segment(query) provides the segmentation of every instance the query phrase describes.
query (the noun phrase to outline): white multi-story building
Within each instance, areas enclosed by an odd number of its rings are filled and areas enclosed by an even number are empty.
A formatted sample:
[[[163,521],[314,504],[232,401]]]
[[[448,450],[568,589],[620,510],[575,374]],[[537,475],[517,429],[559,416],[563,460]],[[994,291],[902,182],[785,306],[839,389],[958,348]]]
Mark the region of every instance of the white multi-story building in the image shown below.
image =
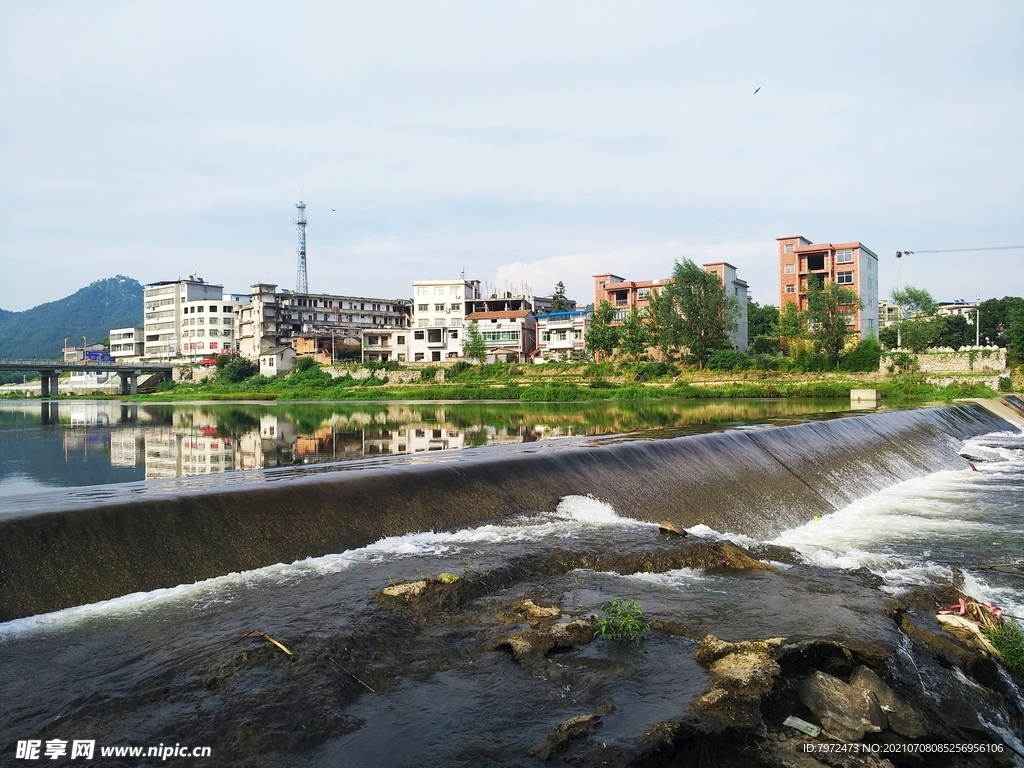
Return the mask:
[[[239,312],[238,334],[239,350],[242,355],[254,360],[267,351],[282,345],[296,346],[298,338],[316,339],[328,353],[340,350],[342,344],[359,344],[363,329],[390,328],[408,328],[411,303],[406,299],[386,299],[324,294],[300,293],[284,290],[278,291],[275,284],[254,284],[248,302]]]
[[[372,328],[363,328],[362,333],[362,345],[361,349],[362,361],[389,362],[405,362],[410,359],[409,348],[409,341],[411,337],[411,330],[407,328],[393,328],[377,326]]]
[[[199,357],[219,354],[236,350],[236,318],[240,303],[236,294],[224,294],[222,285],[209,284],[194,275],[185,280],[157,282],[144,287],[144,333],[143,356],[149,359],[170,359],[177,356]]]
[[[576,310],[537,316],[537,344],[538,360],[556,360],[567,361],[581,358],[585,353],[586,335],[593,310]]]
[[[413,282],[412,337],[409,347],[412,362],[435,362],[462,357],[465,318],[468,313],[467,303],[480,298],[480,281],[460,278],[456,280],[435,280],[417,281]]]
[[[530,309],[515,309],[500,311],[476,311],[466,317],[466,324],[474,323],[480,332],[487,347],[486,362],[525,362],[532,353],[536,345],[536,335],[537,319]]]
[[[125,361],[140,358],[144,355],[144,330],[141,326],[132,328],[126,328],[110,329],[109,334],[110,345],[109,350],[111,356],[117,361]]]

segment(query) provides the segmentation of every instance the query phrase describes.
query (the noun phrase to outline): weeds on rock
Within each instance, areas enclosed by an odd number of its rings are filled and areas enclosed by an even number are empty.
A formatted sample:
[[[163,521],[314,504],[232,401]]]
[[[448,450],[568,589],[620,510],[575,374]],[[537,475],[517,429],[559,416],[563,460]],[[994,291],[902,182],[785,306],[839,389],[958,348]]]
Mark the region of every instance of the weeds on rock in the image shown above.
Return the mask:
[[[986,637],[1002,655],[1008,668],[1016,672],[1024,672],[1024,631],[1015,619],[1007,617],[995,627],[984,630]]]
[[[650,630],[651,625],[642,621],[643,611],[640,605],[632,599],[622,600],[616,599],[601,606],[602,615],[598,619],[598,626],[594,636],[607,637],[614,640],[632,645],[638,645],[645,637]]]

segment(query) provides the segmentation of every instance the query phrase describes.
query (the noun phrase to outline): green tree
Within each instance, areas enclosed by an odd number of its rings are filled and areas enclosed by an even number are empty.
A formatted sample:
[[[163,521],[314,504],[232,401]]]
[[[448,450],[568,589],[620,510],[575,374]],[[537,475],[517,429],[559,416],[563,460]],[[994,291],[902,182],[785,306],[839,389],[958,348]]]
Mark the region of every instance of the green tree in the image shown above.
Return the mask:
[[[780,314],[779,309],[773,305],[760,305],[756,302],[749,302],[748,307],[748,337],[751,341],[752,351],[757,354],[774,354],[778,351],[780,344],[779,320]]]
[[[808,293],[807,326],[815,342],[816,347],[825,357],[831,367],[836,368],[851,330],[849,324],[860,305],[859,299],[853,291],[833,282],[823,286],[817,275],[811,275],[808,279]]]
[[[956,349],[973,345],[975,341],[975,333],[973,324],[968,322],[966,316],[958,315],[940,315],[935,318],[936,330],[933,342],[934,346],[945,347]]]
[[[1016,306],[1024,306],[1024,299],[1012,296],[1007,296],[1000,299],[990,299],[980,303],[980,342],[984,344],[988,343],[1006,347],[1009,342],[1007,331],[1011,324],[1011,313]]]
[[[805,340],[807,333],[805,316],[794,301],[785,303],[779,316],[779,325],[780,347],[784,348],[789,355],[794,342]]]
[[[470,322],[465,326],[464,351],[464,355],[467,359],[474,360],[481,364],[486,360],[488,348],[485,339],[480,331],[476,322]]]
[[[596,359],[602,354],[607,357],[611,356],[619,342],[619,329],[611,324],[615,315],[615,310],[607,300],[602,300],[592,314],[585,339],[585,345],[588,352]]]
[[[738,304],[734,298],[726,296],[723,286],[717,275],[705,271],[688,258],[681,263],[676,261],[673,273],[672,284],[673,303],[680,320],[680,343],[688,348],[701,369],[705,367],[712,352],[719,349],[727,349],[732,346],[727,333],[734,329],[738,312]]]
[[[1008,314],[1008,322],[1005,328],[1008,344],[1008,351],[1017,362],[1024,362],[1024,299],[1020,299],[1011,305]]]
[[[239,355],[220,355],[216,360],[217,376],[231,383],[238,383],[255,375],[258,371],[258,366],[253,362]]]
[[[651,344],[658,347],[663,361],[670,361],[674,359],[680,346],[682,319],[676,309],[673,286],[672,282],[668,281],[658,288],[651,290],[647,312],[650,321],[651,339]]]
[[[620,330],[620,343],[622,351],[633,356],[635,361],[639,361],[640,354],[647,350],[651,343],[651,328],[647,321],[647,313],[640,310],[634,306],[624,320]]]
[[[940,326],[935,321],[936,303],[927,290],[908,286],[900,291],[893,290],[892,301],[900,307],[900,318],[895,324],[897,334],[898,344],[915,352],[920,352],[934,344]]]
[[[552,297],[551,312],[569,311],[569,303],[566,296],[565,286],[561,280],[556,285]]]

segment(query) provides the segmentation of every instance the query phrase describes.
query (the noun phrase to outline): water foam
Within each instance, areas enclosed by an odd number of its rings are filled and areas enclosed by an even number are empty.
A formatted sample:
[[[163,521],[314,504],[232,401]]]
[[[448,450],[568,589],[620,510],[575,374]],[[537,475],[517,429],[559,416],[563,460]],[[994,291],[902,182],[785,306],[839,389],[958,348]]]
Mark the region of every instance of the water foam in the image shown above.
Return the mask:
[[[502,545],[548,538],[572,538],[584,530],[614,527],[656,527],[656,524],[638,521],[620,516],[610,505],[590,496],[565,496],[552,513],[520,517],[503,524],[491,524],[449,532],[425,531],[383,538],[367,546],[338,553],[229,574],[189,584],[126,595],[109,600],[14,620],[0,625],[0,639],[42,630],[61,628],[100,618],[136,615],[157,608],[176,605],[197,609],[232,602],[236,593],[254,590],[267,586],[281,586],[310,577],[341,572],[358,564],[379,563],[406,558],[452,556],[486,545]]]

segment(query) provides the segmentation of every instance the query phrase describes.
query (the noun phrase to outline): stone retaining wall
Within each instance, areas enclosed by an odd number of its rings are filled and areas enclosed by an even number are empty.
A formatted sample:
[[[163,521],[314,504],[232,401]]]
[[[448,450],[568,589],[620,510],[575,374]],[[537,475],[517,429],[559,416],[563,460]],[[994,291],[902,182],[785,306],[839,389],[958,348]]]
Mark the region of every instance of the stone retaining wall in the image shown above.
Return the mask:
[[[920,372],[927,374],[945,374],[960,373],[969,374],[988,373],[999,374],[1006,370],[1006,349],[994,346],[986,347],[970,347],[955,351],[950,348],[936,348],[917,354],[907,352],[889,351],[882,354],[879,365],[879,371],[888,372],[895,356],[901,354],[908,354],[916,358],[917,368]]]

